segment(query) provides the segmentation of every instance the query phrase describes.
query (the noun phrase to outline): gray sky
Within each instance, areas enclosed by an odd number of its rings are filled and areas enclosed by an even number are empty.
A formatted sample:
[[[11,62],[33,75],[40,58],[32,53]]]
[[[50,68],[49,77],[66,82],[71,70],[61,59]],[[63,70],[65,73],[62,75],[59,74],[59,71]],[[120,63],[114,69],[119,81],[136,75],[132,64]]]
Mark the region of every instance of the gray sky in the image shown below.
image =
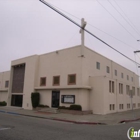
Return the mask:
[[[80,39],[79,28],[43,4],[38,0],[0,0],[0,72],[9,70],[11,61],[20,58],[36,54],[41,54],[73,46],[80,44]],[[131,58],[135,59],[133,51],[140,49],[140,42],[136,42],[140,37],[140,0],[45,0],[55,6],[60,8],[65,14],[80,24],[81,23],[80,19],[84,17],[87,22],[86,30],[88,30],[109,44]],[[133,71],[137,73],[136,65],[112,50],[94,38],[90,35],[86,33],[85,38],[85,42],[86,46],[111,59],[116,62]],[[136,59],[139,64],[140,62],[140,54],[137,54]],[[129,19],[127,22],[124,18]],[[131,22],[131,26],[129,25]],[[116,12],[115,7],[117,10]]]

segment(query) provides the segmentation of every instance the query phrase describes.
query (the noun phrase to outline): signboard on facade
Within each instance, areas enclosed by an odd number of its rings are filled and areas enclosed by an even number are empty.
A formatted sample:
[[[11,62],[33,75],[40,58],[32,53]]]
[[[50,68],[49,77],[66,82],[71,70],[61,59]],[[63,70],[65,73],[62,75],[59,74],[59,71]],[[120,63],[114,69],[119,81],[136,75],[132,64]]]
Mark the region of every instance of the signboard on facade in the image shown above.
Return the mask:
[[[63,103],[67,103],[74,104],[75,102],[75,95],[61,95],[61,102]]]

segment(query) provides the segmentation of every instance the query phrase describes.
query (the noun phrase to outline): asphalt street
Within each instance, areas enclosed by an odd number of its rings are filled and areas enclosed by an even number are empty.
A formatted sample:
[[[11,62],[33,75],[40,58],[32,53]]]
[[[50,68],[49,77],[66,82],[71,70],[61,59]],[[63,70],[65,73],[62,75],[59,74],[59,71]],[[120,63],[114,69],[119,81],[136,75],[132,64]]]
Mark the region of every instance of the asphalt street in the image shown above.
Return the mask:
[[[12,114],[0,113],[0,140],[128,140],[127,135],[127,131],[130,127],[134,127],[136,131],[140,129],[140,122],[134,122],[125,124],[109,125],[91,125],[77,124],[62,122],[52,120],[36,118],[32,117],[21,116]]]

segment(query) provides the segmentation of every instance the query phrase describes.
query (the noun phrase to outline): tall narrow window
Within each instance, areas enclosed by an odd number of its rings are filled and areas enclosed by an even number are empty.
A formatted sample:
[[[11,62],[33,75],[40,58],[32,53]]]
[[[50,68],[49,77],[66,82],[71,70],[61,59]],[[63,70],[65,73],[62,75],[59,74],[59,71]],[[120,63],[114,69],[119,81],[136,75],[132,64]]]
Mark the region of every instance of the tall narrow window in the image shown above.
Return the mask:
[[[137,96],[139,96],[140,95],[140,91],[138,87],[137,89]]]
[[[114,81],[112,81],[112,93],[114,93]]]
[[[127,74],[127,80],[129,80],[129,76]]]
[[[71,74],[69,75],[68,76],[68,83],[69,85],[73,85],[76,84],[76,74]]]
[[[121,93],[121,84],[119,82],[119,93]]]
[[[117,70],[115,70],[115,76],[117,76]]]
[[[122,110],[124,108],[122,103]]]
[[[123,73],[121,73],[121,78],[123,78]]]
[[[111,92],[111,81],[109,81],[109,92]]]
[[[131,81],[133,82],[133,77],[131,77]]]
[[[135,87],[132,87],[132,93],[134,97],[135,94]]]
[[[123,84],[119,83],[119,93],[122,94],[123,94]]]
[[[106,72],[109,73],[110,73],[110,69],[108,65],[106,68]]]
[[[60,85],[60,76],[54,76],[53,79],[53,85],[56,86]]]
[[[114,85],[114,81],[109,81],[109,91],[110,93],[114,93],[115,92],[114,88],[115,89]]]
[[[130,91],[130,86],[128,85],[126,85],[126,94],[129,95]]]
[[[123,84],[121,84],[121,94],[123,94]]]
[[[96,68],[100,70],[100,63],[98,62],[96,62]]]
[[[8,88],[9,84],[9,81],[5,81],[5,88]]]
[[[46,77],[41,77],[40,80],[40,86],[46,86]]]

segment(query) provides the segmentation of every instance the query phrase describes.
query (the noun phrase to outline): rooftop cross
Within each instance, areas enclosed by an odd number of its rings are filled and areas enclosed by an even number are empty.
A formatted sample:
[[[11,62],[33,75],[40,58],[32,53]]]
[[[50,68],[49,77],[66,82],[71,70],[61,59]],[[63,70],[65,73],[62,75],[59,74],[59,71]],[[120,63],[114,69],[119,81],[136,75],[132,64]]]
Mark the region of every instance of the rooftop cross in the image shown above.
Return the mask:
[[[84,34],[84,29],[87,23],[85,21],[83,17],[81,20],[81,27],[80,31],[81,35],[81,57],[84,57],[84,45],[85,47],[84,42],[85,41]]]

